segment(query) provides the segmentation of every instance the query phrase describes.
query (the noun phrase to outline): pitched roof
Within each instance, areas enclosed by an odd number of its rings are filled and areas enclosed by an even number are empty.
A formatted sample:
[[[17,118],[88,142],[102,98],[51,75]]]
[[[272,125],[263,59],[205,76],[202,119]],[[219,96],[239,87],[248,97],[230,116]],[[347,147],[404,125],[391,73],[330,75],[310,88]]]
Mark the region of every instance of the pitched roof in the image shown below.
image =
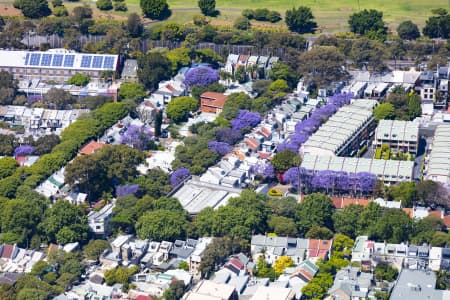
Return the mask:
[[[447,216],[444,216],[443,220],[446,227],[449,228],[450,228],[450,215],[445,215]]]
[[[246,140],[246,144],[248,145],[250,149],[255,150],[257,150],[259,146],[258,140],[257,142],[254,138],[250,138]]]
[[[214,101],[214,103],[209,103],[207,104],[215,107],[222,108],[223,108],[225,103],[227,99],[227,96],[223,94],[214,92],[204,92],[204,93],[200,95],[201,99],[205,99],[210,101]]]
[[[91,141],[79,151],[79,154],[84,155],[88,155],[92,154],[96,152],[102,148],[106,146],[106,144],[104,143],[99,142]]]
[[[336,197],[331,197],[332,202],[336,209],[342,209],[352,204],[366,206],[368,205],[370,201],[369,199],[360,198],[356,198]]]
[[[1,257],[7,259],[12,259],[13,251],[14,251],[14,247],[15,245],[8,244],[4,244],[3,247],[3,249]]]
[[[260,131],[262,132],[260,133],[266,137],[266,138],[270,136],[271,135],[271,131],[264,127],[262,127]]]
[[[402,208],[403,212],[404,212],[409,215],[410,218],[413,218],[414,216],[414,209],[412,208]]]

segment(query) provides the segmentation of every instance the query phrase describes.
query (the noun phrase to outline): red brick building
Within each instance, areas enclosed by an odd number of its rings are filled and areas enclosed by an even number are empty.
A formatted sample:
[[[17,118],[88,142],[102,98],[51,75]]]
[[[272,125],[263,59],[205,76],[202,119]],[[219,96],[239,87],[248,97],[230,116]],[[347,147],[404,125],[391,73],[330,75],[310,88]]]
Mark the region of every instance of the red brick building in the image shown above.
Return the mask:
[[[220,93],[212,92],[205,92],[200,96],[201,104],[200,108],[202,112],[219,114],[222,110],[227,99],[227,96]]]

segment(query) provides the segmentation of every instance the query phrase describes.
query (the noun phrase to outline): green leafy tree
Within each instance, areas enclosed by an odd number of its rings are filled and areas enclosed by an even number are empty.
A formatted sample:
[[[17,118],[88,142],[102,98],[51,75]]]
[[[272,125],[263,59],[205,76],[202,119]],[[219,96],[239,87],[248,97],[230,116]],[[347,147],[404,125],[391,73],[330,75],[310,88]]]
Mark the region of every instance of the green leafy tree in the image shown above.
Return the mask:
[[[298,7],[300,8],[295,8],[295,7],[290,10],[286,10],[285,20],[286,24],[291,31],[303,34],[304,33],[314,33],[314,32],[318,24],[314,21],[314,17],[310,8],[303,6]]]
[[[131,37],[136,38],[141,36],[144,30],[141,18],[140,17],[137,13],[132,13],[128,15],[126,26],[127,31],[130,33]]]
[[[5,157],[0,159],[0,179],[2,179],[9,176],[13,174],[13,173],[17,168],[19,166],[17,162],[14,158],[10,157]]]
[[[281,79],[280,79],[273,81],[269,86],[268,91],[267,89],[267,94],[273,98],[278,100],[282,98],[286,95],[289,90],[289,88],[288,84],[285,80]]]
[[[413,21],[408,20],[408,21],[401,22],[397,28],[397,32],[400,38],[407,40],[414,40],[420,37],[420,32],[417,25],[412,22]]]
[[[306,232],[305,236],[306,238],[315,239],[328,240],[332,238],[333,236],[333,232],[329,229],[325,227],[315,226],[313,227],[312,227]]]
[[[318,193],[307,195],[304,199],[300,204],[297,210],[296,215],[297,225],[300,233],[304,234],[310,229],[315,226],[327,227],[328,228],[333,228],[332,217],[333,212],[334,208],[333,204],[330,198],[326,195]]]
[[[108,11],[106,10],[111,10],[113,7],[112,1],[110,0],[97,0],[96,5],[99,10]]]
[[[239,30],[249,30],[251,26],[251,25],[250,21],[246,18],[242,16],[240,16],[236,18],[233,25],[234,27],[235,28]]]
[[[110,248],[110,243],[106,240],[90,240],[88,244],[83,248],[83,254],[87,259],[94,260],[98,260],[100,256],[105,250]]]
[[[32,18],[36,18],[34,19],[45,17],[50,15],[51,11],[49,7],[48,6],[48,1],[46,0],[15,0],[14,5],[17,8],[21,10],[25,17]]]
[[[170,283],[169,288],[164,291],[163,295],[164,299],[169,300],[177,300],[181,299],[184,294],[186,287],[183,281],[181,280],[175,280]]]
[[[243,109],[249,110],[251,109],[252,103],[253,100],[246,94],[242,92],[238,93],[233,93],[227,97],[227,101],[225,102],[223,110],[221,114],[221,116],[228,120],[232,120],[234,118],[238,115],[239,110],[245,110]]]
[[[300,165],[301,161],[301,157],[296,153],[288,150],[283,150],[285,151],[278,152],[271,160],[271,162],[277,172],[284,172],[288,170],[289,168]]]
[[[71,77],[68,81],[68,82],[66,83],[71,84],[78,86],[85,86],[89,83],[91,79],[89,75],[83,74],[81,73],[77,73]]]
[[[356,225],[361,214],[364,208],[360,205],[353,205],[353,204],[346,207],[342,210],[336,210],[333,216],[333,220],[335,232],[343,234],[353,238],[357,236],[358,229]]]
[[[342,252],[346,251],[351,252],[351,248],[352,249],[354,244],[354,240],[347,236],[342,234],[336,234],[333,239],[333,249],[336,251]]]
[[[43,103],[47,104],[50,108],[59,109],[69,109],[75,102],[76,104],[76,98],[67,91],[60,89],[56,88],[52,88],[44,95],[43,99]]]
[[[241,252],[247,253],[249,250],[249,246],[248,241],[245,240],[227,237],[222,237],[220,238],[214,238],[212,242],[207,247],[202,258],[199,268],[200,273],[202,278],[207,278],[221,265],[228,259],[230,255]]]
[[[144,15],[149,18],[159,20],[161,20],[167,17],[169,13],[169,7],[166,0],[140,0],[140,6]]]
[[[184,121],[187,119],[188,113],[197,110],[200,103],[194,98],[186,96],[182,97],[178,97],[171,100],[167,106],[166,112],[168,116],[176,122]]]
[[[44,234],[47,240],[51,242],[56,242],[64,244],[71,242],[83,242],[87,240],[89,228],[87,224],[87,219],[84,213],[80,207],[71,204],[67,201],[57,201],[52,207],[46,210],[43,221],[40,223],[39,228]]]
[[[140,83],[130,82],[125,82],[120,85],[119,93],[118,95],[120,100],[130,99],[134,101],[139,101],[143,99],[143,98],[147,96],[144,85]]]
[[[376,37],[380,38],[384,40],[386,36],[387,32],[387,28],[383,20],[383,12],[371,9],[369,10],[365,9],[358,12],[353,13],[350,17],[348,21],[351,31],[358,34],[365,35],[370,38],[371,37]]]
[[[144,84],[146,88],[151,89],[157,88],[159,82],[170,78],[171,73],[166,71],[171,69],[171,63],[166,57],[159,53],[153,53],[153,52],[145,55],[138,59],[138,75],[140,82]]]
[[[204,14],[206,16],[214,16],[216,13],[216,1],[214,0],[199,0],[198,3],[198,5],[203,15]]]
[[[358,38],[352,45],[350,52],[350,56],[356,66],[361,67],[359,68],[366,67],[371,70],[378,71],[383,71],[386,67],[383,60],[385,53],[385,48],[383,44],[377,41],[371,40],[367,38]]]
[[[390,103],[383,103],[379,105],[374,109],[374,116],[377,121],[385,119],[394,119],[395,115],[395,107]]]
[[[276,62],[273,66],[269,73],[269,75],[270,79],[275,80],[273,81],[280,79],[285,80],[288,84],[290,88],[293,88],[297,83],[297,75],[295,71],[288,65],[284,63],[280,62]],[[257,81],[253,83],[255,84]]]
[[[392,282],[397,278],[398,274],[398,270],[386,262],[380,262],[375,268],[375,278],[379,281],[386,280],[390,282]]]
[[[302,75],[306,80],[315,84],[318,86],[327,86],[333,82],[340,81],[348,77],[347,72],[342,68],[345,64],[345,58],[336,47],[328,46],[320,46],[301,54],[298,60],[298,73]]]
[[[17,85],[17,81],[16,81],[11,73],[4,71],[0,71],[0,93],[2,96],[0,99],[0,104],[5,105],[11,105],[16,95]]]
[[[429,17],[423,30],[424,35],[430,38],[441,38],[448,39],[450,36],[450,16],[447,10],[443,8],[440,8],[432,10],[433,15]]]
[[[185,230],[187,223],[186,215],[184,212],[180,212],[164,210],[155,210],[147,213],[140,217],[136,225],[137,236],[142,239],[163,240],[167,240],[172,241],[176,239],[181,239],[185,237]]]
[[[297,236],[297,230],[295,222],[293,219],[281,216],[273,216],[269,219],[268,224],[269,226],[273,232],[280,236]]]
[[[181,67],[189,66],[191,62],[191,57],[192,53],[191,49],[185,48],[178,48],[171,50],[166,53],[166,57],[168,58],[172,65],[172,73],[174,73],[178,71]]]

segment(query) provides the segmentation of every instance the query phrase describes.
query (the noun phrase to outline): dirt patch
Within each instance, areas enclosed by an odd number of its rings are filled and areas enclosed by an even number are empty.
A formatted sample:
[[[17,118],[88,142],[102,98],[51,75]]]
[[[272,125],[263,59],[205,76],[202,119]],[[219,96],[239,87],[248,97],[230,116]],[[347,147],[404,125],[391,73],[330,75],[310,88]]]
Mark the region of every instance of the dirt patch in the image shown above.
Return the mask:
[[[8,17],[17,16],[22,16],[22,14],[20,10],[13,7],[13,5],[8,3],[1,3],[0,6],[0,16],[10,16]]]
[[[344,12],[352,12],[353,10],[353,8],[351,7],[340,7],[340,10]]]

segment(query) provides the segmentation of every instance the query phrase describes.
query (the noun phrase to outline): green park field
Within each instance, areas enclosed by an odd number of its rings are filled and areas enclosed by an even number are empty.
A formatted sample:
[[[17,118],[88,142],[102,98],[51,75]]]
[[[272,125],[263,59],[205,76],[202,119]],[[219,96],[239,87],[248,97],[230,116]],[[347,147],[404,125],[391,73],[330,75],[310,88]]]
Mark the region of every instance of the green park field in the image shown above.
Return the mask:
[[[221,14],[214,21],[220,24],[232,24],[233,20],[238,16],[243,9],[249,8],[253,9],[258,8],[266,8],[272,10],[276,10],[284,14],[285,10],[293,7],[302,5],[311,7],[316,18],[319,26],[324,32],[347,31],[347,22],[349,15],[361,9],[375,9],[383,11],[385,19],[390,28],[395,28],[401,22],[405,20],[411,20],[421,26],[425,25],[425,20],[429,17],[433,8],[450,8],[450,1],[446,0],[299,0],[295,1],[291,0],[216,0],[216,6]],[[172,21],[189,22],[195,14],[199,13],[196,0],[168,0],[169,5],[172,9]],[[130,7],[139,5],[139,0],[126,0]],[[283,20],[279,24],[284,25]]]
[[[395,29],[398,24],[405,20],[411,20],[422,27],[434,8],[450,8],[450,0],[295,0],[216,0],[216,6],[220,13],[218,17],[212,19],[212,23],[216,25],[232,25],[236,17],[239,16],[242,10],[248,8],[252,9],[259,8],[265,8],[278,11],[283,15],[286,9],[302,5],[311,7],[318,23],[319,27],[319,32],[330,32],[347,31],[347,22],[349,15],[361,9],[376,9],[384,12],[384,18],[391,29]],[[194,15],[201,13],[197,5],[197,0],[168,0],[172,13],[168,21],[183,23],[191,22]],[[132,12],[140,12],[139,4],[140,0],[125,0],[128,6],[129,11],[125,13],[112,11],[106,12],[101,12],[95,8],[94,1],[84,0],[78,2],[65,2],[64,4],[70,9],[82,3],[87,3],[94,9],[96,17],[103,18],[125,18],[128,13]],[[0,3],[0,15],[14,15],[14,10],[11,4],[14,0],[7,0]],[[251,23],[255,26],[284,28],[284,22],[282,21],[276,24],[253,22]]]

